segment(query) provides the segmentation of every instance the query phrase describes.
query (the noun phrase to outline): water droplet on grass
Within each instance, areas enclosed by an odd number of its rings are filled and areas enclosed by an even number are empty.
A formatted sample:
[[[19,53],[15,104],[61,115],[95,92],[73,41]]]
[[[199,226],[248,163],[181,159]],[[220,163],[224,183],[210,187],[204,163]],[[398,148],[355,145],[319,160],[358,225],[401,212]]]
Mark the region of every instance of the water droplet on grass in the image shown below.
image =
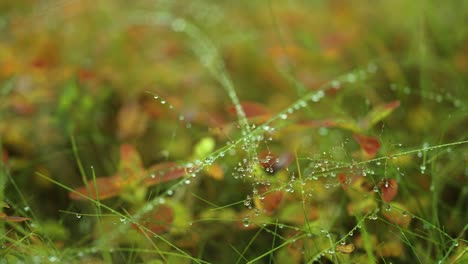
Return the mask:
[[[368,218],[371,220],[377,220],[378,218],[379,217],[375,214],[371,214],[371,216],[370,214]]]
[[[391,211],[392,208],[390,204],[386,204],[384,208],[386,212],[387,211]]]
[[[426,166],[425,165],[421,165],[420,168],[422,174],[424,174],[426,169]]]
[[[243,218],[242,223],[244,227],[249,227],[250,223],[250,221],[248,217],[244,217],[246,218]]]

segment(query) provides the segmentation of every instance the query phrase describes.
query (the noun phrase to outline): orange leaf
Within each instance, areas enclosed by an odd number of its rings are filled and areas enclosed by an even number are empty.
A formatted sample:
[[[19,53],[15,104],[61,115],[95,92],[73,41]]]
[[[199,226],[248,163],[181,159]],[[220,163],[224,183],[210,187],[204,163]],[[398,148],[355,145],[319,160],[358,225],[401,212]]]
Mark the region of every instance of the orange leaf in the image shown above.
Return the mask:
[[[224,172],[222,167],[218,164],[214,164],[208,167],[207,167],[206,171],[207,175],[216,180],[223,180],[224,178]]]
[[[387,203],[393,200],[397,194],[398,190],[398,184],[395,179],[387,179],[380,182],[379,185],[381,189],[381,194],[382,200],[386,202]]]
[[[402,227],[408,227],[410,223],[412,218],[409,214],[405,207],[401,204],[395,202],[391,202],[390,205],[390,210],[384,209],[386,210],[382,210],[382,213],[386,219],[393,223]]]
[[[353,134],[353,137],[361,147],[361,149],[369,156],[367,157],[371,159],[375,157],[381,146],[380,142],[376,137],[372,137],[364,135],[357,134]]]
[[[265,212],[268,216],[272,214],[277,210],[282,200],[283,200],[284,194],[282,191],[269,191],[269,187],[264,187],[259,190],[259,197],[255,197],[254,202],[256,207],[261,210]]]

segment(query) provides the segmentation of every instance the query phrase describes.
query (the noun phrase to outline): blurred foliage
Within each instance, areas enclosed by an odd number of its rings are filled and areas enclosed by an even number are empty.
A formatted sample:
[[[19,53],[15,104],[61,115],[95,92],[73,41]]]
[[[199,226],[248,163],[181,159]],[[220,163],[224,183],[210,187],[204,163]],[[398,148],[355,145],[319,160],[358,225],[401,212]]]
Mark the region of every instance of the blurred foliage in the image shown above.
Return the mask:
[[[21,0],[0,2],[0,193],[1,255],[7,262],[48,263],[256,263],[463,263],[466,259],[467,158],[468,38],[468,1],[441,2],[428,0],[362,1],[335,0],[323,1],[168,1]]]

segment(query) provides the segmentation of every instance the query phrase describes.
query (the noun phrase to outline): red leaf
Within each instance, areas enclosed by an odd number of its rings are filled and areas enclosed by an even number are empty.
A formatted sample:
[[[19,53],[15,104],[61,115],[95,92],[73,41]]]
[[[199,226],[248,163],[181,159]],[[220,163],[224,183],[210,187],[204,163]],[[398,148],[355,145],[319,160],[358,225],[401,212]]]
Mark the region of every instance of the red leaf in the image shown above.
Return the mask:
[[[119,195],[122,190],[123,186],[124,186],[122,178],[118,175],[115,176],[96,178],[96,185],[94,184],[94,180],[90,180],[87,184],[90,190],[89,194],[85,186],[77,188],[72,192],[69,193],[69,198],[75,200],[86,200],[85,196],[94,199],[98,197],[96,194],[96,188],[99,195],[100,200],[111,198]]]
[[[348,177],[345,173],[340,173],[337,178],[341,185],[343,189],[343,190],[347,190],[348,186],[350,183],[351,179],[349,178]]]
[[[144,185],[148,187],[183,177],[186,173],[186,169],[173,162],[168,162],[155,165],[146,170],[142,170],[142,174],[128,176],[124,179],[120,174],[108,177],[101,177],[96,179],[96,184],[100,200],[111,198],[119,195],[123,190],[125,186],[143,181]],[[74,189],[76,192],[70,192],[69,197],[74,200],[86,200],[82,195],[95,199],[97,198],[96,193],[96,188],[93,180],[89,180],[87,184],[90,190],[89,194],[85,186]],[[140,178],[143,174],[146,178]]]
[[[101,177],[96,179],[96,183],[94,180],[89,180],[87,183],[88,188],[85,186],[77,188],[72,192],[69,193],[70,199],[77,200],[86,200],[85,196],[94,199],[98,197],[102,200],[118,196],[123,191],[125,186],[134,185],[142,183],[146,187],[166,182],[183,177],[186,173],[186,168],[180,167],[177,163],[171,162],[163,163],[154,165],[147,169],[144,169],[139,153],[133,145],[123,144],[120,148],[120,166],[119,173],[109,177]]]
[[[144,181],[146,186],[150,186],[159,184],[174,180],[182,177],[186,175],[188,169],[181,166],[174,162],[168,162],[166,163],[162,163],[154,165],[147,169],[147,173],[148,177],[146,177]],[[190,169],[195,171],[195,168]]]
[[[82,68],[78,70],[78,80],[82,82],[84,81],[91,80],[95,78],[96,78],[96,74],[92,71],[88,69]]]
[[[370,137],[365,135],[353,134],[353,138],[357,141],[361,148],[368,156],[371,159],[375,157],[381,146],[380,141],[375,137]]]
[[[7,216],[2,218],[4,219],[4,220],[8,222],[22,222],[26,221],[31,220],[30,218],[17,216]]]
[[[381,194],[382,200],[386,202],[387,203],[393,200],[397,194],[398,190],[398,184],[395,179],[385,179],[379,183],[379,185],[381,189]]]
[[[145,214],[141,219],[140,224],[145,227],[149,229],[153,232],[157,234],[161,234],[169,231],[174,220],[174,213],[171,207],[167,205],[160,204],[153,210]],[[139,228],[136,224],[131,225],[135,228]]]
[[[240,104],[247,118],[250,118],[262,116],[269,116],[272,114],[265,107],[257,103],[251,102],[244,102]],[[234,105],[230,105],[227,109],[229,113],[233,115],[237,115],[236,107]]]

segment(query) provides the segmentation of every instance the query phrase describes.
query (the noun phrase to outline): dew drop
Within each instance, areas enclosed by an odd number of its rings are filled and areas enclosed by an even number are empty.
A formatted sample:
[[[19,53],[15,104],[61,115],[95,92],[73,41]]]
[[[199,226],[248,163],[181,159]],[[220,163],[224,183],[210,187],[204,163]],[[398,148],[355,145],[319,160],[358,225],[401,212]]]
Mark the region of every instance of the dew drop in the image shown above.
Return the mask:
[[[425,165],[421,165],[420,168],[422,174],[424,174],[426,169],[426,166]]]
[[[388,212],[389,210],[390,212],[392,208],[390,204],[386,204],[384,208],[386,212],[387,211]]]
[[[378,218],[379,217],[375,214],[371,214],[371,216],[370,214],[368,218],[371,220],[377,220]]]
[[[248,217],[244,217],[246,218],[243,218],[242,223],[244,227],[249,227],[250,223],[250,221]]]
[[[373,189],[373,191],[377,193],[378,191],[379,193],[379,190],[377,186],[374,186]]]
[[[82,215],[78,214],[76,214],[76,218],[81,219],[82,217]]]

